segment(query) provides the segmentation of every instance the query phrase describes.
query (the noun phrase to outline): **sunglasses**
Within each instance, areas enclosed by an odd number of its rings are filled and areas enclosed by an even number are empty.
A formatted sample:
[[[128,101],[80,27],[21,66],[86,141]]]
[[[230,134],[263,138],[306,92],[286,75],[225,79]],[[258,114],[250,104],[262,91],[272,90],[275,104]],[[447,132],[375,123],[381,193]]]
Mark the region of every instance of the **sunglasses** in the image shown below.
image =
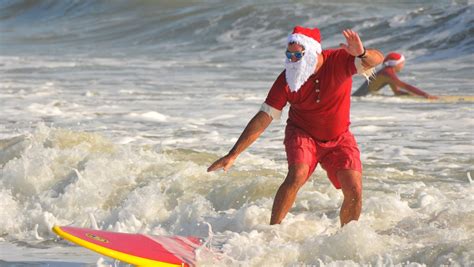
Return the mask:
[[[297,60],[299,60],[304,56],[305,52],[304,50],[300,52],[291,52],[287,50],[286,49],[285,55],[286,53],[286,56],[290,61],[293,55]]]

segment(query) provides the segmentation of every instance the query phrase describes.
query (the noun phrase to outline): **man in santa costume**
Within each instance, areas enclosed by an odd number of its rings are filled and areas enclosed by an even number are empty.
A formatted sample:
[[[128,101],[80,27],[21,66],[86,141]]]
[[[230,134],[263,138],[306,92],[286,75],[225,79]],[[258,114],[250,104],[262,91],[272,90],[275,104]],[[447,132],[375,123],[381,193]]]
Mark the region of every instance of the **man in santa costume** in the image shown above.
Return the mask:
[[[207,170],[212,171],[223,168],[225,172],[230,168],[240,153],[254,142],[274,119],[279,119],[285,104],[290,104],[284,142],[288,161],[288,174],[275,195],[270,224],[280,224],[294,203],[297,193],[314,171],[318,163],[325,169],[330,180],[337,189],[342,189],[344,199],[340,213],[341,226],[359,218],[362,204],[362,167],[358,145],[349,129],[350,121],[350,97],[353,75],[357,73],[370,77],[374,67],[382,62],[383,54],[377,50],[365,48],[357,33],[351,30],[344,30],[342,33],[346,40],[346,44],[340,44],[340,49],[322,50],[320,33],[319,29],[296,26],[287,41],[285,69],[277,78],[260,110],[250,121],[234,146],[228,154],[214,162]]]
[[[405,62],[405,57],[401,54],[394,52],[390,52],[385,58],[383,64],[384,67],[373,76],[371,77],[358,88],[356,92],[351,95],[356,96],[364,96],[370,94],[375,94],[388,84],[395,95],[412,95],[424,97],[430,99],[436,99],[437,97],[429,94],[421,90],[416,87],[402,81],[398,78],[397,73],[403,69]]]

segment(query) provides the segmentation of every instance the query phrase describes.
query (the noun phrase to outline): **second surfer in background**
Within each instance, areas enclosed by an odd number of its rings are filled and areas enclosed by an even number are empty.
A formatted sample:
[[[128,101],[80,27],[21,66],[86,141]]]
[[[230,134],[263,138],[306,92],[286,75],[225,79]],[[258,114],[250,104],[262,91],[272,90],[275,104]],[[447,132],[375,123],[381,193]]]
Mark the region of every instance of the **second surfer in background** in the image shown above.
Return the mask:
[[[402,54],[391,52],[385,58],[383,64],[384,67],[373,76],[369,80],[364,82],[352,96],[364,96],[370,94],[374,94],[378,93],[381,89],[387,85],[389,85],[395,95],[399,96],[402,95],[412,95],[424,97],[430,99],[436,99],[437,97],[431,95],[421,90],[416,87],[402,81],[398,78],[397,73],[403,69],[405,62],[405,58]]]

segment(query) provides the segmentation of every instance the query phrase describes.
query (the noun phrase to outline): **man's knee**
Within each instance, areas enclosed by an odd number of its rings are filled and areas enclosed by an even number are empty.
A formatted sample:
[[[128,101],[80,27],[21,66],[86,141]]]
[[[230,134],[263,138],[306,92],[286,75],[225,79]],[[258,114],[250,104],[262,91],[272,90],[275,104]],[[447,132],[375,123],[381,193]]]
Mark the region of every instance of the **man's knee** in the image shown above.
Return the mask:
[[[285,185],[288,186],[299,189],[302,185],[303,186],[306,181],[308,177],[309,167],[307,164],[296,164],[291,166],[290,165],[288,174],[284,182]]]
[[[351,170],[340,170],[337,174],[338,179],[342,189],[344,196],[355,201],[360,201],[362,197],[362,176],[360,172]]]

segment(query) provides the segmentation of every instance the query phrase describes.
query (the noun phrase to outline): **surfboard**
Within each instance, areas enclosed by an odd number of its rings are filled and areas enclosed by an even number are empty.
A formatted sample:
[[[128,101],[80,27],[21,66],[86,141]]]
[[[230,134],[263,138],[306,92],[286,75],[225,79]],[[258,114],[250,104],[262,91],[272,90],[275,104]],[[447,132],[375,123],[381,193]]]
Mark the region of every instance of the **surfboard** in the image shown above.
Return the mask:
[[[474,95],[440,95],[442,96],[437,96],[436,95],[437,99],[429,99],[421,97],[413,96],[402,96],[402,98],[416,99],[417,100],[425,102],[429,102],[454,103],[470,103],[474,102]]]
[[[457,96],[455,95],[444,95],[442,96],[438,96],[437,95],[438,99],[434,101],[448,102],[474,102],[474,95]]]
[[[123,233],[65,226],[55,226],[51,229],[61,237],[78,245],[106,256],[115,259],[137,266],[163,267],[192,266],[196,265],[196,250],[201,247],[202,243],[201,239],[197,237],[169,236],[158,236],[138,234]]]

